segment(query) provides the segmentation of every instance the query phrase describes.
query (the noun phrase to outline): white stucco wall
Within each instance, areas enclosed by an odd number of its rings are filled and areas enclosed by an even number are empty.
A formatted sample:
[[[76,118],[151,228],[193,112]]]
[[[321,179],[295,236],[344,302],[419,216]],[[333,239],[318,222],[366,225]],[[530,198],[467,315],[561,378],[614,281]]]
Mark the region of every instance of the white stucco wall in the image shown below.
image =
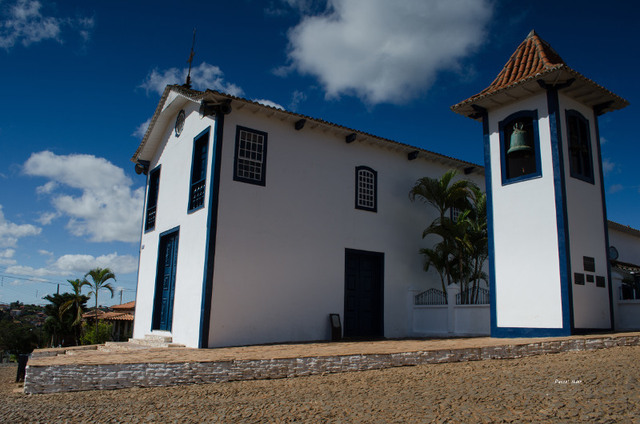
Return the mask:
[[[607,277],[607,247],[605,237],[605,222],[602,205],[601,181],[595,123],[593,110],[560,93],[559,98],[559,112],[560,116],[566,187],[567,212],[569,219],[569,231],[572,279],[574,324],[575,328],[610,328],[609,280],[605,282],[606,287],[597,287],[595,282],[587,282],[583,285],[576,285],[573,281],[573,274],[577,272],[590,275]],[[582,114],[589,122],[594,178],[594,183],[586,182],[571,176],[566,115],[566,110],[575,110]],[[583,258],[586,256],[595,258],[595,272],[585,272]]]
[[[562,314],[556,210],[546,92],[527,99],[489,112],[489,122],[492,182],[494,237],[497,327],[544,328],[562,328]],[[499,123],[510,115],[521,110],[537,110],[539,131],[542,177],[502,186]]]
[[[419,158],[408,162],[407,152],[359,141],[349,144],[345,143],[344,135],[308,123],[301,131],[295,131],[293,123],[243,109],[235,109],[225,120],[221,175],[219,218],[210,331],[210,346],[329,339],[328,313],[339,313],[344,326],[345,248],[384,253],[384,337],[405,337],[410,330],[406,295],[408,288],[440,287],[439,278],[425,274],[418,250],[432,242],[421,240],[421,231],[436,217],[433,209],[420,203],[410,203],[407,194],[417,179],[425,176],[440,177],[450,166]],[[268,133],[266,187],[233,181],[233,167],[236,124]],[[377,170],[378,191],[378,211],[372,212],[355,209],[355,168],[361,164]],[[482,185],[483,177],[475,174],[476,181]]]
[[[136,305],[136,315],[133,338],[144,338],[145,335],[154,333],[171,335],[174,342],[196,347],[199,339],[199,332],[201,297],[204,273],[204,262],[211,169],[211,159],[213,148],[213,135],[215,131],[215,120],[210,117],[203,118],[198,112],[198,105],[174,96],[167,101],[168,106],[163,113],[167,114],[165,128],[158,128],[160,144],[150,165],[150,171],[161,165],[155,229],[142,234]],[[179,239],[172,326],[172,331],[168,333],[151,330],[157,269],[157,262],[160,234],[179,226]],[[194,140],[206,127],[211,127],[208,148],[207,183],[204,207],[187,214]],[[174,132],[174,124],[178,111],[185,108],[186,119],[183,131],[178,138]]]

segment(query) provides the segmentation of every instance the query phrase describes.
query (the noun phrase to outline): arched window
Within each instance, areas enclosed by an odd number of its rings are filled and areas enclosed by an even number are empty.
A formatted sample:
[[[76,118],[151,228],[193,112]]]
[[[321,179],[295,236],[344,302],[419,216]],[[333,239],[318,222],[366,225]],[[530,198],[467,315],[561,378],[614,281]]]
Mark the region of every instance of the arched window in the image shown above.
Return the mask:
[[[377,210],[377,172],[370,168],[365,166],[356,167],[356,194],[355,205],[356,209],[366,210],[376,212]]]

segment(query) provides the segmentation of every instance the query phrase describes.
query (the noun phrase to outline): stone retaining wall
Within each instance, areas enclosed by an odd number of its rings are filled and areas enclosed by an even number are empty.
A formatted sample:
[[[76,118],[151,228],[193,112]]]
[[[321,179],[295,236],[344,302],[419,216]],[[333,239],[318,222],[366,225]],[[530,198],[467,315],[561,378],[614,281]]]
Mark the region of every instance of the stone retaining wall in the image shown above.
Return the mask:
[[[537,343],[470,348],[384,354],[373,354],[293,358],[281,358],[261,360],[243,360],[208,362],[118,364],[100,365],[78,365],[28,366],[24,387],[25,393],[46,393],[89,390],[116,389],[134,387],[151,387],[224,382],[229,381],[284,378],[320,374],[370,370],[402,366],[495,359],[511,359],[537,355],[574,351],[593,350],[618,346],[640,346],[640,335],[631,336],[586,338],[545,341]]]

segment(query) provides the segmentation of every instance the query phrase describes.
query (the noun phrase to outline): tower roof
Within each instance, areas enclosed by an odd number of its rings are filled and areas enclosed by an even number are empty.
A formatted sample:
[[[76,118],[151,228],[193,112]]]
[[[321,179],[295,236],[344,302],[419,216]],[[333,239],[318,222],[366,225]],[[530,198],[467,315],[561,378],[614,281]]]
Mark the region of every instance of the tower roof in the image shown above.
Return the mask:
[[[589,106],[602,105],[602,113],[623,108],[629,105],[627,101],[582,75],[568,66],[556,51],[533,30],[532,30],[511,56],[498,75],[490,85],[479,93],[451,107],[453,111],[468,116],[475,115],[474,104],[485,108],[498,107],[544,90],[537,81],[542,81],[549,85],[558,85],[569,83],[562,89],[564,93]]]

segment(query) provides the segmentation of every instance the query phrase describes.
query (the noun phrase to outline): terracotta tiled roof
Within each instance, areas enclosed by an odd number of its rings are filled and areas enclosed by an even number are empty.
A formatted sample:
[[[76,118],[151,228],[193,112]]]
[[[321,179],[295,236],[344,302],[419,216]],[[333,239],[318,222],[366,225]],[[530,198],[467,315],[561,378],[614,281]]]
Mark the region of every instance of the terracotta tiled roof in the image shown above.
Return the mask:
[[[126,309],[134,309],[135,307],[135,301],[131,301],[123,304],[110,306],[112,307],[111,308],[115,310]]]
[[[543,82],[548,85],[558,85],[565,94],[591,107],[598,107],[600,113],[621,109],[628,105],[627,101],[569,67],[555,50],[534,31],[531,31],[523,42],[516,49],[493,82],[486,88],[479,93],[451,107],[454,112],[476,119],[480,118],[473,106],[479,106],[483,108],[499,107],[544,90],[538,83]]]
[[[533,76],[566,66],[563,60],[548,43],[540,38],[536,32],[532,30],[512,55],[494,81],[484,90],[479,94],[487,94],[527,79]]]
[[[640,273],[640,265],[614,260],[612,260],[611,263],[612,267],[615,268],[628,272],[633,273],[633,274]]]
[[[99,319],[109,321],[133,321],[134,319],[134,315],[126,313],[116,312],[107,312],[99,316]]]

